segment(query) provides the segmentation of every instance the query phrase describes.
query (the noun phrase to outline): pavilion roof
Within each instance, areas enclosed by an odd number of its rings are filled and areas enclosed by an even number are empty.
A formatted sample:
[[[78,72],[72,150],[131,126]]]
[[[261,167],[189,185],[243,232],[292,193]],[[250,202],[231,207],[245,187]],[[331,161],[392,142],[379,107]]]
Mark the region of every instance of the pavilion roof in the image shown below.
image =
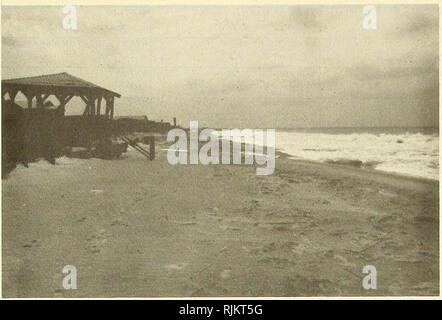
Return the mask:
[[[9,87],[14,87],[20,90],[20,88],[28,89],[55,90],[68,91],[72,93],[81,93],[85,91],[97,94],[121,97],[120,94],[77,77],[73,76],[65,72],[60,73],[20,78],[2,80],[2,87],[6,86]]]

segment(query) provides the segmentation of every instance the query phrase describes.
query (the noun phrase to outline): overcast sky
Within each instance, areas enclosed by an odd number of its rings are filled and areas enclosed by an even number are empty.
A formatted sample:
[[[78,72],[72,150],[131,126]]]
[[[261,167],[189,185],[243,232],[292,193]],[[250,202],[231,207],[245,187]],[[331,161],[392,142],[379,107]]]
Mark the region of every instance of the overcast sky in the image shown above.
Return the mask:
[[[78,30],[64,30],[62,7],[2,7],[2,78],[11,78],[61,72],[65,71],[120,93],[124,96],[116,101],[116,114],[145,114],[150,118],[170,120],[174,115],[185,127],[189,120],[198,120],[204,125],[214,127],[275,127],[390,126],[423,126],[438,125],[438,7],[431,6],[377,6],[377,30],[364,30],[362,6],[171,7],[77,7]]]

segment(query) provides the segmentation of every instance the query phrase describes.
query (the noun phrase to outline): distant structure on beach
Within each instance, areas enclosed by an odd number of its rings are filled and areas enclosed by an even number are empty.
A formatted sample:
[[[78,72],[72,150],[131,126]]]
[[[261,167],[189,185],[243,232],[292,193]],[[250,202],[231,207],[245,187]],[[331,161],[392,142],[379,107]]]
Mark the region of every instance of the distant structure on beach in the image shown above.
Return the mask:
[[[21,78],[2,80],[2,143],[3,149],[2,156],[3,168],[22,162],[25,166],[36,158],[43,157],[55,164],[55,157],[65,153],[67,147],[82,147],[88,149],[106,149],[106,154],[113,154],[111,137],[116,137],[122,133],[136,131],[165,131],[170,127],[170,123],[161,123],[150,121],[145,116],[141,119],[134,119],[127,117],[114,120],[114,105],[115,97],[120,98],[120,94],[69,74],[64,72],[60,73]],[[86,104],[82,115],[66,116],[65,112],[68,102],[74,97],[79,97]],[[16,100],[20,92],[26,99],[25,107],[21,106]],[[48,98],[55,97],[58,102],[57,106]],[[118,146],[116,150],[125,150]],[[102,109],[103,99],[105,103]]]
[[[119,131],[124,132],[156,132],[165,133],[174,127],[176,127],[176,120],[174,121],[174,125],[172,125],[168,122],[160,122],[149,120],[147,116],[115,116],[114,119],[115,125]]]

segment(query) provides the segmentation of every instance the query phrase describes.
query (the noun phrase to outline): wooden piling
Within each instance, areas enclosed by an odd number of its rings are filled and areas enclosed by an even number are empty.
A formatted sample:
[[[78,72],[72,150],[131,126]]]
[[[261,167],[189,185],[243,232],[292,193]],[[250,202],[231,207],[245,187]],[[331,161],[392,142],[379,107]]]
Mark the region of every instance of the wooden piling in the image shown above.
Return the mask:
[[[155,158],[155,140],[154,136],[151,136],[150,139],[150,144],[149,142],[150,150],[150,160],[154,160]]]

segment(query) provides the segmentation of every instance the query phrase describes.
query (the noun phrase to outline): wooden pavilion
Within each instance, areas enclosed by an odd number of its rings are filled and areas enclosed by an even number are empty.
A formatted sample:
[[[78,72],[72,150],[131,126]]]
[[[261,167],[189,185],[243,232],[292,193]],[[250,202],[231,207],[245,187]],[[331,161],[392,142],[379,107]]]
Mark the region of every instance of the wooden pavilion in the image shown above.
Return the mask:
[[[18,92],[22,92],[27,99],[28,109],[32,109],[32,100],[35,98],[37,102],[37,108],[43,108],[47,98],[52,95],[56,97],[60,104],[59,107],[63,113],[66,105],[72,97],[78,96],[85,102],[86,106],[83,115],[92,117],[101,116],[101,103],[104,98],[106,105],[104,116],[110,119],[113,119],[114,105],[114,97],[121,97],[120,94],[73,76],[65,72],[61,73],[22,78],[2,80],[2,103],[6,102],[6,94],[13,104]]]
[[[2,121],[3,125],[2,136],[3,151],[2,156],[3,161],[23,162],[26,166],[31,159],[43,156],[54,164],[57,152],[66,146],[82,146],[89,147],[96,141],[112,134],[112,122],[114,111],[114,99],[121,96],[120,94],[64,72],[61,73],[14,79],[2,80]],[[65,109],[68,102],[75,96],[80,97],[86,105],[82,116],[65,116]],[[27,99],[27,108],[19,106],[15,100],[20,91]],[[55,106],[48,99],[52,95],[58,100],[59,104]],[[105,109],[101,109],[103,99],[105,103]]]

